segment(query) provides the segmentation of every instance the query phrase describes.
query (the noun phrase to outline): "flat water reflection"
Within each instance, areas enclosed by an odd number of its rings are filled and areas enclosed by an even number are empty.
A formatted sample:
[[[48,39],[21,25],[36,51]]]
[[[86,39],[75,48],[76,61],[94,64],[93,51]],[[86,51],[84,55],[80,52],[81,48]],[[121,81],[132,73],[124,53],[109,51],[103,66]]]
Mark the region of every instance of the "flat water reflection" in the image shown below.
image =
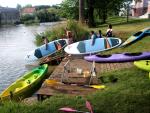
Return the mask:
[[[32,50],[36,48],[36,47],[34,44],[34,38],[35,38],[34,34],[43,32],[44,31],[48,28],[51,28],[54,24],[58,24],[56,23],[51,23],[47,24],[42,24],[39,26],[33,26],[27,27],[23,25],[13,26],[4,26],[0,27],[0,93],[18,78],[23,75],[24,75],[25,71],[26,73],[29,69],[30,68],[26,68],[24,58],[27,53]]]

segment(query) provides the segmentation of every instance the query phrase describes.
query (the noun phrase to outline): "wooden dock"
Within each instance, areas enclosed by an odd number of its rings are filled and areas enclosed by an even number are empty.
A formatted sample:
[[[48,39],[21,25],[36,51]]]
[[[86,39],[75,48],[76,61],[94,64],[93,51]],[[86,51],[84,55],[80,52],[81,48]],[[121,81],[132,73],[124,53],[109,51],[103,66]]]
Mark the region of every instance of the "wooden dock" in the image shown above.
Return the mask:
[[[90,80],[91,80],[91,84],[99,84],[97,77],[93,77],[92,80],[90,74],[88,75],[86,75],[82,73],[77,72],[77,70],[82,70],[82,72],[90,72],[92,64],[92,62],[88,62],[83,59],[75,58],[67,59],[69,58],[64,58],[62,61],[56,68],[53,72],[48,79],[50,79],[57,80],[57,81],[65,83],[66,84],[61,84],[53,85],[51,86],[45,83],[43,83],[42,87],[38,90],[36,94],[38,95],[38,100],[42,100],[44,96],[45,97],[49,97],[55,95],[59,93],[73,95],[80,95],[82,96],[88,94],[87,92],[92,92],[96,91],[96,89],[90,88],[80,87],[82,86],[71,85],[69,84],[87,85],[88,85]],[[99,75],[105,72],[106,72],[123,69],[125,68],[129,68],[133,66],[133,64],[132,62],[129,62],[125,63],[95,63],[96,71]],[[70,61],[67,68],[69,70],[65,70],[64,66],[68,61],[69,59]]]

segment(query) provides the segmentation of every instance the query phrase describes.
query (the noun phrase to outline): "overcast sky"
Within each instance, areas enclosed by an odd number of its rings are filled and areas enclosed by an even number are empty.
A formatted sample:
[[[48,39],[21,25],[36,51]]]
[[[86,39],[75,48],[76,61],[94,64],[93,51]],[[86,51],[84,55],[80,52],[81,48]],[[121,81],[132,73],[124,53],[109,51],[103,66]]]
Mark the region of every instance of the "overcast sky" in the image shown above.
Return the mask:
[[[6,6],[15,8],[17,5],[18,4],[22,5],[20,6],[25,6],[27,4],[32,4],[32,6],[39,5],[53,5],[61,3],[63,0],[0,0],[0,6],[4,7],[8,7]]]

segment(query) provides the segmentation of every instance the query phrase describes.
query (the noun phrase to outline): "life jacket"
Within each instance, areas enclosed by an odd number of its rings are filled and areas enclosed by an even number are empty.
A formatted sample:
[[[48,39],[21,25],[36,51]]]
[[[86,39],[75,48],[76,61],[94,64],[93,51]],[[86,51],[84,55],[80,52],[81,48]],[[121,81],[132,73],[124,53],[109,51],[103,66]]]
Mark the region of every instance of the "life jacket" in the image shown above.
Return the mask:
[[[108,37],[112,37],[112,30],[110,30],[112,29],[108,30],[106,36]]]

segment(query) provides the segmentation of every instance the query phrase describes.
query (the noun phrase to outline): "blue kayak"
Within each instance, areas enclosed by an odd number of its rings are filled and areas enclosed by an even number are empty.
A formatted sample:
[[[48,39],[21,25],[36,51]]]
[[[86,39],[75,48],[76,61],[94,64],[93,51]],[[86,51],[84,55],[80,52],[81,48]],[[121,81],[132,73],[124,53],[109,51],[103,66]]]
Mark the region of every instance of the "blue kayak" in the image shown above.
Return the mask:
[[[63,49],[65,48],[63,47],[66,47],[68,43],[68,40],[66,39],[57,39],[59,40],[55,40],[48,43],[48,45],[47,50],[45,44],[28,53],[25,57],[25,61],[28,63],[35,62],[41,62],[39,61],[46,57],[51,55]]]
[[[147,28],[146,28],[136,33],[128,38],[125,42],[120,45],[120,47],[123,47],[133,43],[134,42],[148,35],[150,35],[150,27],[149,27]]]

